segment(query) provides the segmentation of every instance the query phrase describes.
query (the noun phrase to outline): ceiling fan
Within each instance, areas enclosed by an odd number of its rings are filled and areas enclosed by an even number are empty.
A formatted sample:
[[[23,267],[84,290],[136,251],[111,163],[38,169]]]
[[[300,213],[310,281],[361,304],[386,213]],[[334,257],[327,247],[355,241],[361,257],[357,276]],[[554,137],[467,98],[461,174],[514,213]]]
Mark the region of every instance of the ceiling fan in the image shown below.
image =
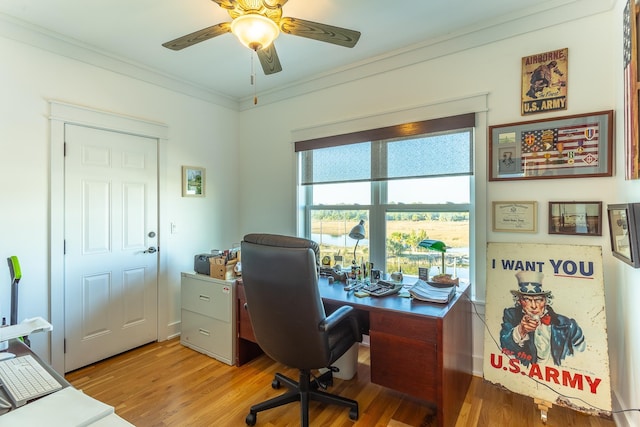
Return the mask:
[[[212,0],[228,12],[233,21],[223,22],[192,33],[162,44],[162,46],[177,51],[220,35],[231,32],[245,45],[256,52],[265,74],[273,74],[281,71],[282,69],[273,41],[281,31],[288,34],[304,37],[347,47],[354,47],[359,40],[360,32],[352,30],[300,19],[282,16],[282,8],[289,0]]]

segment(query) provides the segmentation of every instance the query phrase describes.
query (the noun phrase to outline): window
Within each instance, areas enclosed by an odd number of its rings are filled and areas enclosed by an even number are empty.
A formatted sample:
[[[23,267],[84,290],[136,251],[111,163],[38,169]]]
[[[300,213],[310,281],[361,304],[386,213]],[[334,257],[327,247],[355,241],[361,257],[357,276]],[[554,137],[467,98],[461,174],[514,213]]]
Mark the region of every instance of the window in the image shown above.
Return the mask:
[[[298,197],[300,209],[300,219],[305,236],[317,242],[321,249],[321,256],[347,267],[353,263],[372,262],[376,268],[388,273],[399,270],[408,275],[417,275],[419,267],[429,267],[431,275],[438,274],[442,264],[441,254],[419,247],[418,243],[425,238],[442,240],[448,247],[445,257],[446,272],[465,279],[469,278],[470,217],[474,114],[463,115],[332,137],[297,142],[298,162]],[[365,238],[358,241],[349,237],[349,231],[361,220],[365,220]]]

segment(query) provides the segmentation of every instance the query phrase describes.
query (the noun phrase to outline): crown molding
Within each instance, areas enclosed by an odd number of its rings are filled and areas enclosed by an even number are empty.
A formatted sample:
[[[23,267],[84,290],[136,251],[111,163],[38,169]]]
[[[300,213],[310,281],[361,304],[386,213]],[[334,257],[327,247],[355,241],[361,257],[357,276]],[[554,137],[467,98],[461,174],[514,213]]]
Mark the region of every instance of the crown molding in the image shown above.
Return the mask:
[[[440,38],[426,41],[321,74],[257,94],[259,103],[254,105],[253,96],[237,99],[120,57],[99,51],[92,47],[5,15],[0,13],[0,36],[10,39],[69,58],[215,104],[236,111],[244,111],[369,77],[399,69],[491,43],[609,11],[614,7],[616,0],[560,0],[549,2],[544,2],[529,9],[478,24]]]
[[[218,93],[206,88],[123,58],[97,50],[93,47],[17,19],[0,13],[0,36],[65,57],[154,85],[225,107],[237,111],[239,107],[238,100],[223,94]]]

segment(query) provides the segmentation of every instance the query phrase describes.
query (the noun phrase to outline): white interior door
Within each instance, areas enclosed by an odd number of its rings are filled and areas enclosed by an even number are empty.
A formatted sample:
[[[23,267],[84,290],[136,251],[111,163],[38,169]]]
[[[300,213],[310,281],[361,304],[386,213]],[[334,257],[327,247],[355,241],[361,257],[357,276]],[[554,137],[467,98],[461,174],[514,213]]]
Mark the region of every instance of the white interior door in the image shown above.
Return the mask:
[[[157,339],[157,197],[157,139],[149,138],[89,127],[65,124],[65,233],[64,269],[65,273],[65,373]]]

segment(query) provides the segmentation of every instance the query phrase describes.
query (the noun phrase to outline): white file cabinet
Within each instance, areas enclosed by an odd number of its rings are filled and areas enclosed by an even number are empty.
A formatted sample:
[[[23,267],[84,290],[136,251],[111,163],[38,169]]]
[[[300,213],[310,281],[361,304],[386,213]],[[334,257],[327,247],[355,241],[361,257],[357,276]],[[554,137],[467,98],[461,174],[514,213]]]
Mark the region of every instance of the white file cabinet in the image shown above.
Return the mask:
[[[235,310],[235,280],[226,280],[215,279],[205,275],[182,272],[181,277],[181,344],[231,365],[235,364],[236,315]]]

